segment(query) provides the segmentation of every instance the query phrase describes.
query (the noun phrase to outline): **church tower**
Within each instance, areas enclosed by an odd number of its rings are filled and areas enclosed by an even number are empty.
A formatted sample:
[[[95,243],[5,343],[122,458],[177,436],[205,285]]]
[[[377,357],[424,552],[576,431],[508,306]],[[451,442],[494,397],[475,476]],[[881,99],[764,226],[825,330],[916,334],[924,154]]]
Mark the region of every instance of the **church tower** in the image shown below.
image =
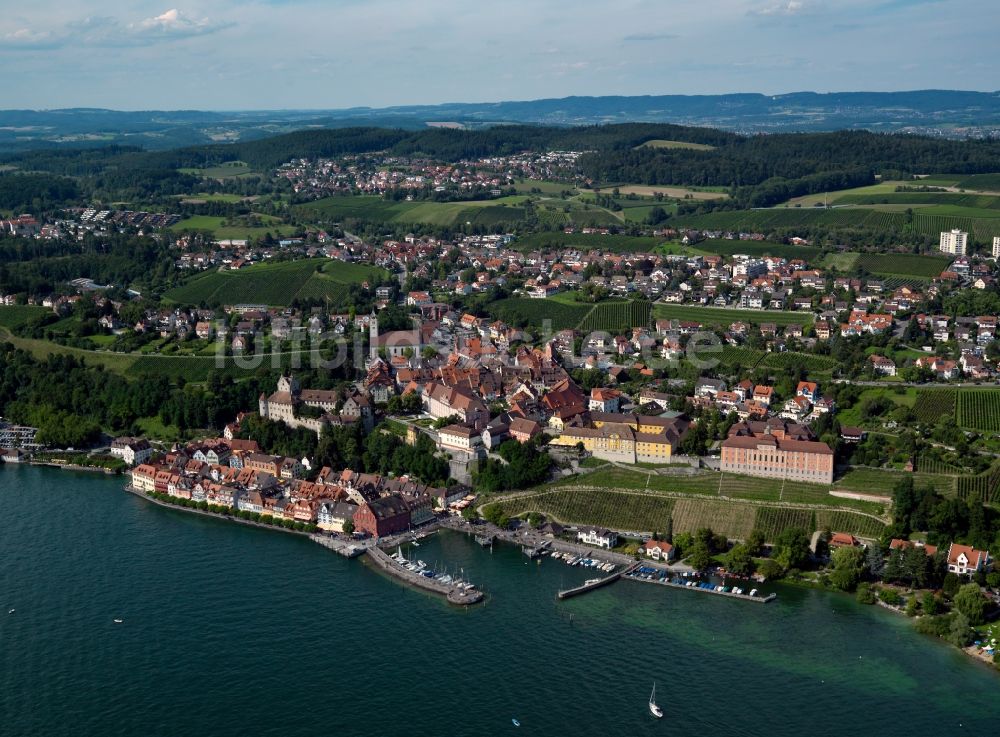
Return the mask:
[[[369,319],[370,360],[374,360],[378,358],[378,319],[373,309]]]

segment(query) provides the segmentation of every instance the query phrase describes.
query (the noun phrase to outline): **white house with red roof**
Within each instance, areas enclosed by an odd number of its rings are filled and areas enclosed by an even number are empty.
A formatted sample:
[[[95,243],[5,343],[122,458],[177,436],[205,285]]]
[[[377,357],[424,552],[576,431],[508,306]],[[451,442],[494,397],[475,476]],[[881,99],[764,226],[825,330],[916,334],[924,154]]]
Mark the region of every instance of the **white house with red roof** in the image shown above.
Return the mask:
[[[655,560],[661,560],[668,561],[674,558],[674,548],[672,544],[668,542],[658,540],[650,539],[643,544],[643,549],[646,556]]]
[[[959,575],[971,576],[978,571],[983,569],[989,564],[990,560],[988,551],[977,550],[970,546],[960,545],[952,542],[948,550],[948,570]]]

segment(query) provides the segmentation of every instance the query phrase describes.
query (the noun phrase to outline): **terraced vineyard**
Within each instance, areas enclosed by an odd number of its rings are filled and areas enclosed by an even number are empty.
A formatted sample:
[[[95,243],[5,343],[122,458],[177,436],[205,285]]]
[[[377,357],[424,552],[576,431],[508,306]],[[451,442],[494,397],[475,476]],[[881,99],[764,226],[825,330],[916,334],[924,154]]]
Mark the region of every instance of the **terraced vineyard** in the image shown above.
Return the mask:
[[[549,299],[534,299],[519,297],[512,297],[494,302],[486,306],[492,317],[516,326],[529,326],[542,327],[546,320],[551,321],[552,330],[575,329],[594,307],[592,305],[581,303],[567,303]]]
[[[670,497],[634,492],[611,491],[602,489],[557,489],[550,491],[510,498],[499,502],[505,514],[512,516],[531,511],[535,511],[568,523],[602,525],[621,530],[666,530],[676,501]]]
[[[734,322],[742,321],[754,325],[765,323],[773,323],[779,326],[796,324],[805,325],[813,321],[813,313],[807,312],[772,310],[749,310],[730,308],[721,308],[693,305],[657,303],[653,308],[653,314],[656,319],[675,319],[685,321],[698,322],[702,324],[728,327]]]
[[[856,261],[855,267],[876,274],[889,276],[904,277],[933,278],[938,276],[949,265],[949,259],[933,256],[927,256],[912,254],[884,254],[862,253]]]
[[[989,432],[1000,432],[1000,390],[990,389],[963,389],[958,392],[957,413],[957,423],[962,427]]]
[[[935,423],[942,416],[948,414],[955,415],[957,400],[957,391],[953,389],[920,389],[917,394],[917,398],[914,404],[913,409],[918,421],[925,423]]]
[[[727,367],[734,367],[738,366],[747,369],[751,369],[757,366],[761,360],[766,355],[764,351],[754,349],[742,346],[737,346],[725,345],[720,353],[715,355],[720,364]]]
[[[975,476],[961,476],[957,477],[956,493],[962,499],[974,499],[984,504],[1000,505],[1000,463],[996,463],[989,470]]]
[[[942,231],[958,227],[971,233],[976,241],[988,242],[999,225],[993,213],[963,214],[958,207],[952,212],[939,212],[923,213],[918,210],[913,213],[911,223],[904,211],[878,209],[878,205],[830,209],[818,208],[778,208],[759,210],[720,211],[677,219],[680,227],[714,230],[749,230],[765,232],[798,227],[861,228],[896,233],[912,232],[935,237]]]
[[[0,306],[0,327],[13,329],[25,325],[33,320],[45,315],[51,313],[50,309],[34,305],[16,305],[12,306]]]
[[[599,330],[617,333],[624,333],[630,331],[634,327],[647,327],[650,321],[651,304],[647,301],[635,300],[626,302],[605,302],[595,305],[579,324],[578,329],[585,333]]]
[[[164,295],[167,300],[181,304],[206,305],[238,304],[245,303],[287,306],[296,298],[328,299],[333,303],[338,303],[346,296],[348,285],[373,280],[378,276],[388,276],[388,272],[373,266],[320,259],[306,259],[294,261],[260,264],[237,271],[209,271],[195,276],[181,286],[170,290]]]
[[[797,526],[809,531],[814,518],[818,529],[828,526],[835,531],[842,531],[865,537],[878,537],[884,529],[884,523],[859,512],[828,509],[798,509],[736,501],[698,498],[674,498],[648,492],[590,487],[557,487],[546,490],[508,497],[498,502],[506,515],[515,516],[535,511],[568,524],[596,524],[623,530],[651,532],[664,530],[671,518],[675,532],[691,532],[708,527],[731,538],[744,539],[755,529],[761,529],[770,542],[785,529]]]
[[[796,365],[804,365],[810,373],[820,373],[833,371],[837,367],[838,363],[835,359],[825,356],[792,352],[770,352],[766,353],[760,363],[761,366],[777,369],[781,369]]]

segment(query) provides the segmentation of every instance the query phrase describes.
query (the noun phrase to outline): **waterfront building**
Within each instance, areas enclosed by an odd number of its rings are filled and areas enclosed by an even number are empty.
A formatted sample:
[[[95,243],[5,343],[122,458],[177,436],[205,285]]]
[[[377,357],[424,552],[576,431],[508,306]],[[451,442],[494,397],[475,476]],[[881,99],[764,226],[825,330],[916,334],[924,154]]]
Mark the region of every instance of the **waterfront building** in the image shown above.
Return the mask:
[[[577,533],[577,540],[584,543],[607,549],[615,547],[618,542],[618,536],[616,532],[608,529],[588,526],[580,529]]]
[[[668,542],[658,540],[650,539],[643,544],[643,549],[646,556],[655,560],[659,560],[668,561],[673,559],[674,555],[674,548],[672,544]]]
[[[140,438],[126,437],[121,437],[116,439],[112,442],[110,451],[113,456],[120,458],[129,466],[134,466],[145,463],[153,454],[153,450],[148,441]]]
[[[382,537],[402,532],[408,529],[410,525],[410,511],[408,506],[401,496],[392,495],[364,501],[358,507],[353,519],[356,531],[368,533],[376,537]]]

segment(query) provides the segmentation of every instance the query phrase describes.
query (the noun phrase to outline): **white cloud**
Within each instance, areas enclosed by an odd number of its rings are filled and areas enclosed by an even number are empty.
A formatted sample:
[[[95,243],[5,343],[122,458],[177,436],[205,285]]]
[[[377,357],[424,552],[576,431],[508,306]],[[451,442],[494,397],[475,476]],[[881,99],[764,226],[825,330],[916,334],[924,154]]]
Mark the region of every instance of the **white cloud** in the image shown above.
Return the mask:
[[[756,9],[750,11],[751,15],[768,16],[785,16],[796,15],[804,11],[806,8],[803,0],[781,0],[778,2]]]
[[[116,18],[108,16],[90,16],[49,29],[37,30],[24,27],[0,37],[0,48],[23,48],[88,47],[109,47],[145,45],[159,41],[171,41],[210,34],[231,27],[234,23],[192,18],[177,9],[170,9],[157,16],[134,22],[124,23]]]
[[[233,24],[210,21],[208,18],[196,19],[192,18],[175,9],[170,9],[160,15],[135,23],[129,24],[127,28],[129,33],[134,36],[168,38],[178,38],[202,35],[215,32]]]

